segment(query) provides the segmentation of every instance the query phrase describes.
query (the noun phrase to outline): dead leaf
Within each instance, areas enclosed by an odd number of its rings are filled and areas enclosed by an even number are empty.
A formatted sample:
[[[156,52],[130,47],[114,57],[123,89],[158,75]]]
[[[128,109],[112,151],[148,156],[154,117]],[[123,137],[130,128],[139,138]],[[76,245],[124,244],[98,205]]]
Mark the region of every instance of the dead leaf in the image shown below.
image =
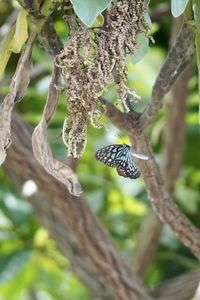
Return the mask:
[[[19,102],[22,98],[27,88],[29,81],[30,77],[31,65],[31,60],[29,55],[23,62],[23,64],[21,64],[22,59],[19,61],[16,72],[12,79],[11,85],[10,86],[10,90],[9,94],[5,97],[3,103],[1,104],[0,115],[0,148],[1,158],[0,163],[1,165],[4,161],[6,157],[6,149],[10,146],[11,142],[11,116],[13,108],[14,108],[15,102]]]
[[[55,65],[54,69],[54,73],[49,88],[49,92],[46,104],[44,109],[42,118],[40,122],[35,129],[33,133],[32,138],[33,152],[35,157],[49,174],[50,174],[59,181],[66,185],[70,193],[76,196],[80,195],[82,191],[77,175],[74,172],[69,166],[54,158],[50,147],[47,142],[47,127],[56,109],[57,104],[59,99],[59,92],[56,86],[58,86],[60,77],[60,70]]]

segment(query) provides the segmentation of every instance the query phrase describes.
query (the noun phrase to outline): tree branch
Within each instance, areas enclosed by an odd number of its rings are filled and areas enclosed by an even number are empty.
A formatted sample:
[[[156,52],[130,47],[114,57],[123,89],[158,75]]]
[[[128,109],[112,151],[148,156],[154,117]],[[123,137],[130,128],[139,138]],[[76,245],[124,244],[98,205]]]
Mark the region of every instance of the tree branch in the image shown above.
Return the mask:
[[[136,151],[143,153],[150,158],[148,161],[138,160],[138,164],[143,176],[146,186],[149,197],[154,208],[161,220],[163,220],[174,232],[183,243],[183,244],[189,248],[198,259],[200,259],[200,232],[179,209],[174,201],[167,191],[162,177],[158,166],[153,157],[153,154],[148,140],[145,134],[130,136],[131,144],[135,146]]]
[[[147,107],[144,111],[140,118],[140,123],[139,128],[141,132],[145,129],[152,123],[156,116],[159,111],[163,105],[163,99],[165,95],[170,89],[178,77],[191,63],[194,51],[194,30],[188,24],[183,24],[182,28],[174,46],[170,50],[165,62],[161,69],[159,74],[153,87],[151,101]]]
[[[49,205],[56,211],[57,210],[61,219],[70,231],[77,239],[80,249],[87,255],[94,265],[102,279],[103,283],[108,289],[112,289],[116,299],[125,300],[135,299],[136,300],[150,299],[150,297],[144,289],[136,274],[132,272],[129,268],[123,261],[116,250],[107,233],[103,230],[94,214],[90,210],[83,199],[74,196],[69,194],[62,184],[57,181],[51,176],[45,173],[45,171],[38,165],[33,157],[32,152],[30,147],[31,143],[31,138],[30,133],[20,119],[15,115],[12,126],[13,138],[13,145],[8,152],[8,162],[13,169],[24,177],[34,180],[41,192],[48,201]]]
[[[149,197],[151,201],[153,206],[161,220],[163,220],[175,233],[183,243],[183,244],[189,248],[198,259],[200,259],[200,232],[185,216],[179,209],[175,203],[172,198],[168,193],[166,188],[158,166],[153,156],[153,153],[150,145],[148,139],[144,133],[139,134],[136,128],[135,130],[132,125],[135,120],[136,124],[138,120],[137,117],[129,123],[132,113],[120,113],[115,114],[116,108],[112,104],[108,103],[106,112],[105,113],[112,123],[121,130],[122,130],[129,136],[131,143],[136,151],[144,154],[149,157],[149,161],[138,160],[138,164],[144,179]],[[104,104],[106,104],[106,100],[104,98]],[[121,117],[121,123],[119,122]]]
[[[180,171],[183,154],[185,138],[185,110],[187,95],[187,84],[190,77],[190,71],[188,70],[181,75],[172,88],[172,97],[167,104],[167,116],[164,136],[163,155],[163,163],[161,167],[162,173],[165,180],[165,186],[171,196],[173,193],[175,183]],[[142,276],[144,276],[153,258],[158,245],[161,233],[162,233],[163,225],[153,211],[150,210],[139,232],[136,247],[134,251],[134,262],[135,270]],[[148,249],[148,257],[146,254]]]
[[[138,233],[137,242],[135,246],[133,259],[133,263],[135,271],[139,274],[141,278],[144,278],[148,269],[148,268],[152,262],[155,253],[157,249],[161,234],[162,234],[163,226],[155,212],[150,208],[148,214],[142,224],[140,229]]]
[[[172,89],[172,96],[169,100],[166,105],[167,113],[166,111],[167,117],[164,136],[163,157],[163,162],[162,167],[165,180],[165,184],[168,192],[172,194],[174,189],[175,182],[179,175],[181,167],[183,156],[185,141],[185,122],[186,102],[188,94],[188,82],[191,76],[191,70],[187,69],[180,77],[176,82]]]
[[[161,170],[165,181],[165,185],[170,195],[173,195],[173,190],[181,168],[185,139],[185,120],[186,102],[188,91],[188,81],[190,77],[190,69],[186,69],[180,76],[173,86],[171,91],[170,98],[167,102],[166,123],[164,132],[163,153],[161,161]],[[163,228],[163,224],[159,220],[155,212],[150,209],[150,210],[141,227],[134,252],[134,266],[136,271],[143,277],[152,261],[158,245]],[[181,18],[179,18],[174,21],[172,28],[172,39],[176,37],[182,22]],[[146,254],[148,250],[148,257]]]
[[[99,274],[92,262],[83,250],[79,247],[78,242],[74,235],[70,234],[70,230],[62,219],[59,213],[59,211],[49,205],[49,202],[39,191],[27,198],[26,199],[32,206],[35,214],[39,220],[41,224],[45,226],[48,231],[50,235],[55,241],[58,247],[63,254],[69,259],[72,269],[89,290],[93,297],[98,298],[102,300],[114,300],[113,296],[109,290],[105,287]],[[3,167],[10,178],[12,186],[14,185],[15,189],[21,194],[24,179],[16,173],[7,160]]]
[[[174,278],[162,283],[160,286],[153,291],[153,294],[157,299],[162,300],[187,300],[192,298],[198,285],[200,276],[200,270],[198,269],[197,269],[184,274]],[[194,299],[198,300],[198,297]]]

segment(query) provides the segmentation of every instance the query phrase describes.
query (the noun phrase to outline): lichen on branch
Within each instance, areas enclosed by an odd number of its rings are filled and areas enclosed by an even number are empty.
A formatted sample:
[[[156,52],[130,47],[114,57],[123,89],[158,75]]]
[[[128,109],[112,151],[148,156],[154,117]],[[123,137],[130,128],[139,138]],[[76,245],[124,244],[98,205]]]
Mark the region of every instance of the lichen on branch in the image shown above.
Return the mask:
[[[73,18],[71,14],[64,16],[68,23],[70,30],[70,35],[68,40],[62,51],[57,57],[57,64],[61,69],[65,83],[64,90],[67,99],[68,115],[65,121],[63,134],[64,142],[68,149],[68,156],[80,157],[85,147],[88,121],[92,119],[92,122],[99,117],[98,100],[107,86],[112,82],[116,83],[119,98],[118,103],[122,104],[125,110],[128,111],[126,103],[127,94],[135,95],[126,84],[127,78],[127,71],[125,61],[126,54],[135,52],[137,43],[137,35],[143,31],[148,36],[148,27],[144,19],[144,14],[147,8],[144,0],[132,1],[134,0],[121,0],[110,6],[108,10],[104,13],[104,23],[102,27],[96,28],[88,28],[73,14]]]

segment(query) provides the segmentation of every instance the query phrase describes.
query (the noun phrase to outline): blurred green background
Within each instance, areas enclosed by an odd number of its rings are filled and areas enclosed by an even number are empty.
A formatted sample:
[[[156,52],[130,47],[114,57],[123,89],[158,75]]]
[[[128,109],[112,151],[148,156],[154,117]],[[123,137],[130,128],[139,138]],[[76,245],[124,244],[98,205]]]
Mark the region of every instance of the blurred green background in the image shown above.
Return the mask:
[[[61,255],[45,229],[39,225],[32,212],[31,206],[16,193],[10,184],[9,179],[2,169],[0,171],[0,300],[30,300],[34,299],[51,300],[65,300],[67,295],[67,300],[91,300],[89,294],[81,283],[71,271],[69,261]],[[139,229],[148,211],[149,204],[142,179],[134,181],[118,176],[115,170],[100,163],[94,159],[95,151],[104,146],[112,143],[127,142],[127,138],[105,120],[105,128],[96,129],[89,125],[87,147],[78,169],[79,177],[91,208],[100,219],[103,225],[109,232],[123,256],[131,261],[134,254],[134,247]],[[180,177],[176,185],[175,193],[176,199],[181,209],[192,221],[196,226],[200,227],[199,213],[200,209],[200,162],[199,153],[200,145],[198,119],[198,105],[197,74],[195,67],[189,83],[189,95],[186,118],[187,126],[185,155]],[[128,84],[134,87],[142,99],[133,106],[138,111],[142,111],[149,100],[152,86],[168,50],[172,18],[169,12],[159,23],[154,22],[152,26],[152,34],[155,40],[155,44],[151,43],[149,52],[141,61],[133,65],[130,58],[126,59],[129,73]],[[193,255],[180,243],[169,229],[164,229],[158,251],[145,279],[148,286],[153,287],[163,280],[171,278],[184,272],[200,267]],[[46,70],[46,75],[32,82],[22,102],[16,106],[25,121],[34,126],[39,122],[46,97],[52,69],[52,60],[38,42],[34,45],[33,58],[34,70],[42,69]],[[62,124],[67,110],[64,97],[61,95],[58,109],[49,129],[49,140],[56,156],[61,157],[65,155],[65,149],[61,138],[57,139],[62,129]],[[162,146],[162,137],[165,118],[165,111],[163,108],[150,130],[149,134],[156,158],[159,162]],[[8,92],[9,84],[17,63],[18,55],[12,55],[6,70],[5,78],[0,84],[0,91],[4,96]],[[0,26],[2,26],[11,13],[15,5],[15,1],[0,1]],[[62,39],[66,40],[67,30],[60,12],[56,11],[54,15],[55,28]],[[112,84],[104,96],[110,101],[116,101],[116,90]],[[152,3],[151,12],[160,3],[169,2],[156,0]],[[31,191],[31,184],[27,190]]]

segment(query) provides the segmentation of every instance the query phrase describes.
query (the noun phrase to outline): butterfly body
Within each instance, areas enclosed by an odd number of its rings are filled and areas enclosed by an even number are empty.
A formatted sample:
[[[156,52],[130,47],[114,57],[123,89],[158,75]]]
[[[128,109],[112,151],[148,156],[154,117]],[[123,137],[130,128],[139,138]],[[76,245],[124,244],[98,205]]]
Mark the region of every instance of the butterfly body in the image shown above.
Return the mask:
[[[98,160],[111,167],[116,167],[116,169],[119,175],[124,177],[128,177],[129,178],[134,179],[138,178],[141,174],[139,170],[136,166],[133,159],[130,146],[126,144],[118,144],[114,145],[110,145],[103,148],[97,151],[95,156],[97,160]]]

